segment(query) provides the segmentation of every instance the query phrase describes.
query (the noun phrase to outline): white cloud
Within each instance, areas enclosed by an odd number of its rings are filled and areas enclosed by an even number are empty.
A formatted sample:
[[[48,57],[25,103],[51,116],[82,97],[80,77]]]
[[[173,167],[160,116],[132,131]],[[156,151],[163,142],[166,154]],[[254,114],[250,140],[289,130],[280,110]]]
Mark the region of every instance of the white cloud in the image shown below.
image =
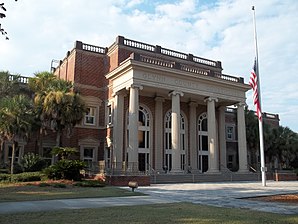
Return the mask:
[[[158,45],[175,50],[221,61],[226,74],[245,77],[246,82],[248,82],[254,56],[253,30],[251,5],[254,3],[256,7],[258,37],[263,111],[280,114],[282,124],[298,131],[297,106],[297,93],[298,47],[297,43],[298,33],[295,28],[298,23],[298,2],[294,0],[260,0],[256,1],[238,0],[199,1],[195,0],[156,1],[142,0],[119,0],[115,1],[95,0],[66,0],[62,1],[54,0],[27,0],[18,2],[10,1],[5,2],[7,10],[7,18],[1,20],[2,26],[9,32],[10,40],[6,41],[0,36],[0,70],[7,70],[25,75],[33,75],[35,71],[49,70],[51,59],[62,59],[68,50],[72,50],[74,42],[78,40],[103,47],[110,46],[118,35],[154,45]],[[251,90],[247,95],[247,102],[252,108]]]

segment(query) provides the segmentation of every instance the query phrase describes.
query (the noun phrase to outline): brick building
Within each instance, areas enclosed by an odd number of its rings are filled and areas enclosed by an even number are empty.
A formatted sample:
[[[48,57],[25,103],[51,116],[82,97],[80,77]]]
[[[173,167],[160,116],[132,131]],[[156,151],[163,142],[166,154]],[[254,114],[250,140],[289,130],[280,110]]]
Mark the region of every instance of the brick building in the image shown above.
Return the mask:
[[[244,110],[246,93],[250,88],[241,77],[235,77],[223,74],[220,61],[215,61],[132,40],[119,36],[113,44],[107,48],[95,46],[76,41],[74,47],[59,64],[54,70],[54,74],[61,78],[74,82],[76,90],[84,97],[88,110],[82,123],[76,126],[73,135],[69,138],[64,137],[61,145],[76,147],[80,150],[80,159],[86,161],[93,172],[103,171],[114,176],[126,174],[158,174],[169,175],[189,173],[196,174],[219,175],[225,172],[228,168],[239,173],[248,173],[248,154],[246,140]],[[35,149],[41,148],[40,154],[50,160],[49,151],[55,142],[54,136],[48,135],[44,141],[42,147],[37,147],[37,141],[31,139],[31,143],[23,143],[23,147]],[[234,106],[234,109],[228,109],[227,106]],[[7,160],[10,153],[6,153]]]

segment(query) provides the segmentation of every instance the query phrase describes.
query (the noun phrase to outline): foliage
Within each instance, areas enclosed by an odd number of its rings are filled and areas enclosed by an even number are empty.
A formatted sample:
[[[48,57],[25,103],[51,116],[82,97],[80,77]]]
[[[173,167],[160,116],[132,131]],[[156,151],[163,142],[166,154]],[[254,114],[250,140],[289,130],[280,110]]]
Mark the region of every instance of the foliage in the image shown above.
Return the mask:
[[[25,172],[29,172],[40,171],[46,167],[46,163],[39,155],[32,153],[26,153],[21,160],[21,164]]]
[[[33,119],[32,101],[26,96],[24,95],[16,95],[12,97],[7,97],[3,98],[0,102],[0,133],[1,139],[8,140],[13,143],[12,148],[12,161],[14,161],[16,148],[18,147],[18,140],[23,138],[28,138],[31,128],[31,126]],[[11,168],[11,173],[13,173],[13,162]]]
[[[58,78],[51,73],[47,72],[43,72],[41,73],[35,74],[35,77],[29,79],[29,86],[31,90],[35,92],[34,104],[36,113],[41,122],[41,130],[50,129],[56,132],[56,146],[60,146],[60,139],[63,131],[66,130],[68,135],[70,135],[74,126],[82,120],[84,115],[86,111],[85,105],[80,95],[73,91],[73,86],[71,82],[64,80]]]
[[[81,178],[80,174],[80,170],[84,168],[85,167],[85,163],[83,161],[75,160],[68,160],[64,159],[59,161],[53,165],[50,166],[43,170],[44,174],[50,179],[61,179],[76,180],[80,180]]]
[[[85,181],[78,182],[74,184],[74,186],[85,187],[102,187],[106,186],[105,182],[96,180],[83,180]]]
[[[0,71],[0,99],[5,98],[3,97],[13,96],[19,93],[20,92],[20,88],[19,81],[18,82],[19,75],[13,75],[11,74],[7,71]]]
[[[266,141],[267,148],[266,152],[270,159],[276,157],[279,161],[284,169],[289,168],[297,168],[295,165],[295,161],[297,161],[298,157],[298,134],[294,132],[290,129],[287,127],[279,126],[278,128],[272,129],[271,129],[269,135],[268,133],[269,139],[269,141]]]
[[[41,181],[39,180],[42,180],[44,176],[41,172],[23,172],[25,173],[13,174],[0,174],[0,181],[20,182]]]
[[[56,156],[58,156],[58,158],[65,159],[70,159],[71,154],[72,155],[76,155],[78,152],[79,151],[75,148],[67,147],[55,147],[53,148],[51,153]]]

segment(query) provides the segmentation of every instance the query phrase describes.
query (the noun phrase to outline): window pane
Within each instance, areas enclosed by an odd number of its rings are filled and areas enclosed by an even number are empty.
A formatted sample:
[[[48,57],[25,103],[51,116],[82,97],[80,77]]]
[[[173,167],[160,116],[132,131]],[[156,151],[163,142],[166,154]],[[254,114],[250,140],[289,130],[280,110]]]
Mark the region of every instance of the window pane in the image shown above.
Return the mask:
[[[203,119],[205,120],[202,120],[202,131],[207,131],[207,119]]]
[[[84,156],[85,160],[87,158],[93,158],[93,148],[84,148]]]
[[[140,148],[145,148],[145,131],[140,131],[139,129],[138,133],[139,147]]]
[[[208,136],[202,136],[202,150],[204,151],[208,151]]]

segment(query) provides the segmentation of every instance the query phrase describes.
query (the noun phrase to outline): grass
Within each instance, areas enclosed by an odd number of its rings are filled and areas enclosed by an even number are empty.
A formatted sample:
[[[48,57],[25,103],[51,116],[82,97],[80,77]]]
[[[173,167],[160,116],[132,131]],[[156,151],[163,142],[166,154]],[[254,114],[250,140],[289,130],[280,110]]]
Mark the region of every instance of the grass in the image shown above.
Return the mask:
[[[138,206],[132,206],[116,207],[93,209],[65,210],[48,212],[26,213],[10,214],[0,215],[0,223],[5,223],[16,224],[20,223],[25,224],[52,224],[56,223],[65,224],[71,223],[82,224],[86,224],[103,223],[107,224],[111,223],[115,224],[120,223],[122,224],[127,223],[145,223],[156,224],[162,223],[166,224],[181,223],[213,224],[217,223],[228,224],[252,224],[256,223],[261,224],[280,224],[284,223],[291,224],[298,223],[298,217],[293,215],[282,215],[239,209],[220,208],[193,204],[189,203],[175,203],[173,204],[161,204]]]
[[[107,187],[84,187],[74,186],[71,184],[64,184],[64,188],[61,183],[54,183],[49,186],[45,185],[39,186],[37,184],[27,185],[19,185],[13,184],[0,186],[0,202],[25,201],[45,200],[60,199],[82,198],[86,198],[111,197],[118,197],[129,196],[144,195],[138,192],[133,192],[123,189],[115,187],[105,186]]]
[[[64,210],[43,212],[31,212],[0,215],[0,224],[4,223],[17,224],[52,224],[56,223],[65,224],[72,223],[80,224],[111,223],[115,224],[119,223],[123,224],[128,223],[148,223],[152,224],[159,223],[171,224],[178,223],[194,223],[203,224],[207,223],[238,224],[250,224],[254,223],[267,224],[280,224],[284,223],[291,224],[298,223],[298,215],[284,215],[261,212],[243,209],[220,208],[189,203],[174,203],[172,204],[156,204],[152,205],[124,206],[100,208],[88,209]],[[75,186],[70,183],[58,183],[61,185],[65,184],[65,188],[57,187],[57,183],[46,183],[39,186],[39,184],[23,185],[10,184],[0,185],[0,202],[15,201],[28,201],[52,199],[99,197],[115,197],[141,195],[141,193],[130,191],[115,187],[81,187]]]

